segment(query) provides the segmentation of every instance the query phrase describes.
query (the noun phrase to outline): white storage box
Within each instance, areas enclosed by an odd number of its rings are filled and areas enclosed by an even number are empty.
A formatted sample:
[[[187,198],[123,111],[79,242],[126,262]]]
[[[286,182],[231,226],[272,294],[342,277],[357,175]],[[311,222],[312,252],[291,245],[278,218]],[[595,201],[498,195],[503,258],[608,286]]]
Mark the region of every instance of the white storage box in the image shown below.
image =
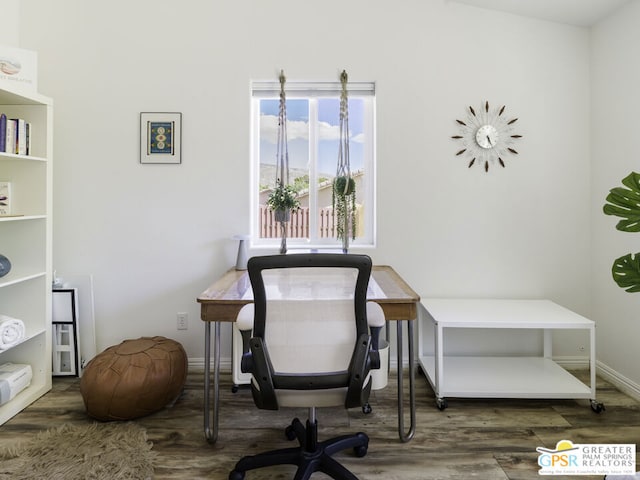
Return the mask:
[[[4,363],[6,364],[0,365],[0,405],[2,405],[13,399],[16,395],[30,385],[32,377],[32,369],[30,365],[22,364]]]

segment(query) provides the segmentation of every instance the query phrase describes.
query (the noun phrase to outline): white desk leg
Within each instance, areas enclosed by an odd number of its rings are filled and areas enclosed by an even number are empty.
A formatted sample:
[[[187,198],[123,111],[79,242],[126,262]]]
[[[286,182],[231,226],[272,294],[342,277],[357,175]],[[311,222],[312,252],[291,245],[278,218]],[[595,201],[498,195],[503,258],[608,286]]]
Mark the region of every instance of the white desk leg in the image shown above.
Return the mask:
[[[434,387],[436,399],[436,404],[439,410],[444,410],[447,406],[446,399],[441,396],[444,376],[444,360],[443,327],[438,322],[434,322],[435,328],[435,339],[434,352],[435,372]]]
[[[210,389],[210,369],[211,347],[210,343],[211,329],[211,322],[207,321],[205,324],[205,356],[204,401],[204,432],[208,443],[213,444],[217,441],[218,435],[219,392],[220,343],[220,322],[215,322],[214,333],[214,391],[213,420],[210,419],[211,408]]]
[[[552,333],[550,329],[544,329],[543,332],[543,354],[544,358],[552,359]]]
[[[590,379],[591,399],[590,401],[592,410],[597,413],[600,413],[605,410],[604,404],[596,400],[596,354],[595,339],[596,341],[595,332],[595,325],[592,325],[590,329],[590,346],[589,350],[590,362]]]

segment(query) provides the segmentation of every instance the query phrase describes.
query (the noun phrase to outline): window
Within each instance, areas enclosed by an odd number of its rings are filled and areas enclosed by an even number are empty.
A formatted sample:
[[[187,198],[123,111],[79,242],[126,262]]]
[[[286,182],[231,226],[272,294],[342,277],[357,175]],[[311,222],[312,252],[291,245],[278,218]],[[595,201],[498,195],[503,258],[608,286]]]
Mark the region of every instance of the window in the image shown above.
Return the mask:
[[[301,204],[300,210],[292,214],[287,233],[288,248],[326,248],[342,245],[336,236],[332,204],[332,181],[336,174],[338,155],[339,127],[340,82],[311,83],[307,82],[288,82],[285,86],[286,96],[289,173],[289,183],[296,191]],[[252,121],[252,245],[276,246],[281,235],[273,214],[266,206],[266,200],[278,180],[276,170],[276,151],[280,86],[278,82],[253,82],[251,111]],[[349,98],[350,168],[356,183],[356,238],[349,243],[358,246],[373,246],[375,242],[375,85],[369,82],[358,83],[349,82]]]

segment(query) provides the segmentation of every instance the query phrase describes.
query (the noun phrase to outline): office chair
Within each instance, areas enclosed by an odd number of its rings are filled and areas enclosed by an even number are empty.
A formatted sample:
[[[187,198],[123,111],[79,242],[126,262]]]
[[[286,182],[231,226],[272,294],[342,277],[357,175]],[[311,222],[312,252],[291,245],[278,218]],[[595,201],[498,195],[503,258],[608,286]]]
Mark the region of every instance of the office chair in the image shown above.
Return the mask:
[[[283,407],[308,407],[309,416],[305,426],[297,417],[285,430],[286,438],[300,442],[298,447],[276,450],[242,458],[229,475],[229,480],[243,480],[246,471],[274,465],[290,464],[298,466],[294,480],[307,480],[318,470],[338,480],[357,480],[356,476],[330,456],[351,447],[358,458],[367,454],[369,437],[361,432],[318,442],[317,407],[340,406],[347,408],[361,407],[367,402],[371,388],[370,370],[379,368],[378,337],[385,320],[380,305],[365,300],[372,266],[370,257],[363,255],[329,254],[317,253],[252,257],[248,262],[248,271],[254,295],[254,303],[243,307],[237,319],[243,338],[242,371],[252,373],[251,389],[255,405],[261,409],[277,410]]]

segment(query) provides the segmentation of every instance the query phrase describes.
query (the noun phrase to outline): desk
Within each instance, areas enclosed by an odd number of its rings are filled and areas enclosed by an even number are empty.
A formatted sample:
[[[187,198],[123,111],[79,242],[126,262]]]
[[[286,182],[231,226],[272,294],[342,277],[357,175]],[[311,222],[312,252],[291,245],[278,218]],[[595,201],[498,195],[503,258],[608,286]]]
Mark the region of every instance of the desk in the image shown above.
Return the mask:
[[[397,378],[398,404],[398,430],[401,441],[408,442],[415,434],[414,346],[413,322],[417,317],[417,304],[421,299],[390,266],[373,266],[372,276],[379,288],[375,289],[368,298],[381,306],[389,327],[389,321],[397,321],[397,356],[398,374]],[[204,430],[208,443],[216,443],[218,435],[219,389],[220,343],[220,322],[235,322],[238,313],[243,306],[252,302],[247,297],[247,292],[251,287],[247,272],[232,269],[228,271],[197,298],[197,302],[201,304],[201,320],[205,322],[205,355]],[[407,332],[409,356],[409,390],[410,424],[409,430],[405,432],[404,424],[403,373],[403,335],[402,324],[404,320],[407,324]],[[210,364],[211,360],[211,323],[214,323],[214,362],[213,385],[214,392],[213,407],[211,403]],[[387,327],[387,338],[390,331]],[[210,417],[213,408],[213,418]]]

